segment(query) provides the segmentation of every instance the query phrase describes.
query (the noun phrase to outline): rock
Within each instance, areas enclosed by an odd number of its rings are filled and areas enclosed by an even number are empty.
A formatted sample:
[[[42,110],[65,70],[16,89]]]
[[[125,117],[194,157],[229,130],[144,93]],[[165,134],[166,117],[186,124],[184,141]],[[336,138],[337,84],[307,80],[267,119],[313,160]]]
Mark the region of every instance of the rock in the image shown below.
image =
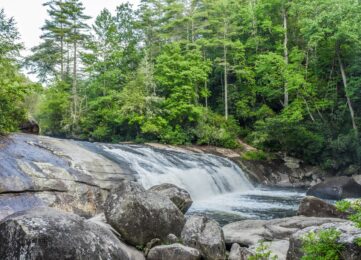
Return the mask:
[[[145,259],[141,253],[127,246],[118,240],[116,236],[109,230],[100,225],[94,223],[76,215],[59,211],[49,208],[36,208],[13,214],[0,222],[0,259],[6,260],[19,259],[123,259],[130,259],[132,260]]]
[[[300,204],[297,214],[309,217],[327,217],[342,218],[346,218],[347,216],[346,214],[339,211],[337,209],[335,206],[328,203],[318,198],[312,196],[308,196],[304,198],[303,198]]]
[[[348,198],[357,198],[361,197],[361,185],[356,182],[352,177],[340,176],[342,177],[334,177],[313,186],[307,191],[307,196],[313,196],[318,197],[323,199],[327,199],[338,200]]]
[[[124,179],[133,178],[124,167],[113,162],[95,151],[97,144],[83,143],[92,147],[88,149],[76,141],[26,134],[14,134],[0,140],[0,220],[16,212],[36,207],[53,207],[65,211],[81,215],[88,218],[103,212],[103,205],[110,189]]]
[[[39,134],[40,130],[40,128],[37,122],[33,118],[29,118],[29,119],[22,123],[19,128],[23,133],[34,134],[36,135]]]
[[[169,198],[153,192],[145,190],[140,184],[133,182],[123,181],[119,187],[111,191],[105,204],[105,215],[108,223],[121,234],[122,238],[131,245],[138,246],[143,246],[154,238],[158,238],[166,242],[168,234],[172,233],[179,236],[185,223],[185,219],[182,213],[173,203]]]
[[[248,247],[255,245],[261,240],[266,240],[270,241],[287,239],[295,232],[301,229],[311,226],[318,226],[327,223],[341,223],[346,222],[346,220],[335,218],[321,218],[315,217],[295,216],[287,218],[268,220],[246,220],[233,223],[224,226],[223,229],[226,244],[231,245],[236,242],[242,246]]]
[[[352,176],[355,181],[359,184],[361,185],[361,175],[354,175]]]
[[[155,238],[153,239],[149,242],[147,243],[145,248],[144,251],[145,255],[147,256],[149,252],[153,247],[161,245],[161,240],[159,238]]]
[[[188,212],[187,211],[191,206],[193,202],[190,195],[187,191],[172,184],[166,183],[165,184],[157,185],[150,188],[149,190],[163,195],[167,197],[184,213]]]
[[[234,243],[231,248],[230,253],[228,259],[231,260],[246,260],[251,256],[254,254],[251,251],[244,247],[241,247],[239,244],[235,243]]]
[[[182,231],[181,238],[185,245],[193,247],[198,249],[204,258],[209,260],[216,259],[225,259],[226,256],[225,243],[223,232],[221,228],[217,222],[208,218],[204,216],[192,216],[188,218],[186,223]]]
[[[167,242],[170,244],[177,243],[179,242],[179,238],[175,235],[173,234],[169,234],[167,237]]]
[[[310,232],[319,232],[317,231],[333,228],[341,232],[338,242],[344,246],[344,248],[341,253],[342,257],[341,259],[355,260],[361,259],[361,247],[356,244],[356,239],[361,238],[361,230],[354,226],[354,224],[350,222],[345,222],[341,223],[330,223],[324,224],[320,226],[314,226],[308,227],[297,232],[293,234],[290,238],[290,244],[289,249],[287,255],[287,260],[301,259],[303,255],[302,248],[302,239]]]
[[[172,245],[167,245],[157,246],[151,249],[147,257],[148,260],[195,260],[202,259],[198,250],[193,248],[184,246],[180,244],[170,244]]]

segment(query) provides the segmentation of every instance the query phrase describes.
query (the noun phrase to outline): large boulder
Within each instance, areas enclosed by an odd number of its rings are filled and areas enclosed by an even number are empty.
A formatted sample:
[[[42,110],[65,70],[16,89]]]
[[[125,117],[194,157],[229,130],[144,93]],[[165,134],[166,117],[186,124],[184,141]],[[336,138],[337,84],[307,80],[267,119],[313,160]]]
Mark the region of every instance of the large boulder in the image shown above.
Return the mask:
[[[321,230],[330,229],[336,229],[341,233],[339,238],[337,242],[343,245],[343,250],[341,251],[342,259],[353,260],[357,260],[361,259],[361,247],[356,244],[356,240],[361,238],[361,230],[354,226],[354,224],[350,222],[345,222],[343,223],[330,223],[324,224],[320,226],[314,226],[303,229],[293,234],[290,238],[290,244],[289,249],[287,255],[287,259],[292,260],[301,259],[303,255],[302,248],[302,242],[304,237],[310,232],[317,232]]]
[[[148,260],[197,260],[201,258],[201,256],[198,250],[193,248],[184,246],[185,245],[180,244],[176,243],[178,244],[165,245],[157,246],[152,248],[149,253],[147,257]]]
[[[340,176],[342,177],[334,177],[324,181],[311,187],[307,192],[307,196],[313,196],[318,197],[324,199],[338,200],[348,198],[357,198],[361,197],[361,185],[355,181],[353,177]]]
[[[218,260],[225,259],[226,255],[225,242],[223,232],[219,224],[215,221],[208,218],[204,216],[198,216],[194,215],[194,216],[189,217],[182,231],[181,238],[185,245],[196,248],[200,251],[203,257],[210,260],[216,259]]]
[[[0,224],[0,259],[6,260],[21,259],[37,259],[41,260],[54,259],[123,259],[140,260],[145,258],[142,254],[124,244],[108,229],[103,226],[94,223],[76,215],[59,211],[49,208],[35,208],[25,211],[16,213],[4,219]]]
[[[187,191],[172,184],[166,183],[165,184],[157,185],[150,188],[149,190],[163,195],[167,197],[184,213],[188,212],[187,211],[191,206],[193,202],[190,195]]]
[[[158,238],[162,241],[167,241],[167,235],[172,234],[179,236],[185,223],[185,218],[181,211],[178,209],[170,199],[157,193],[145,190],[139,183],[124,181],[121,185],[110,192],[105,204],[105,214],[107,221],[113,228],[119,232],[124,240],[130,244],[136,246],[144,246],[154,238]]]
[[[334,205],[328,203],[323,200],[320,199],[312,196],[308,196],[304,198],[303,198],[300,204],[298,211],[298,215],[301,215],[309,217],[327,217],[342,218],[346,218],[347,216],[346,214],[339,211],[337,209]]]
[[[340,223],[347,222],[346,220],[335,218],[321,218],[315,217],[295,216],[293,217],[269,220],[247,220],[235,222],[224,226],[223,228],[226,244],[231,245],[236,242],[242,246],[250,247],[257,244],[261,240],[273,241],[276,240],[284,240],[289,238],[294,233],[301,229],[312,226],[319,226],[326,223]]]

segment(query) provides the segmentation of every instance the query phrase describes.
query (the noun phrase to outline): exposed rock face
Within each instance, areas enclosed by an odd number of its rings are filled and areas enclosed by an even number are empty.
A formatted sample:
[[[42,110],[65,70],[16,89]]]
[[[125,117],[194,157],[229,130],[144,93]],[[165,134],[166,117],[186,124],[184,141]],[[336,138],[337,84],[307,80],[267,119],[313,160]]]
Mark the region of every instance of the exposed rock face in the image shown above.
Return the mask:
[[[193,202],[190,195],[187,191],[172,184],[167,183],[159,185],[155,186],[154,186],[149,189],[151,191],[156,192],[163,195],[167,197],[184,213],[188,212],[187,211],[191,206]]]
[[[112,232],[103,227],[76,215],[59,211],[49,208],[35,208],[30,210],[17,213],[6,218],[0,224],[0,259],[7,260],[22,259],[119,259],[140,260],[145,259],[142,254],[120,242]]]
[[[338,200],[348,198],[357,198],[361,197],[361,185],[356,182],[352,177],[340,176],[342,177],[337,177],[331,178],[323,182],[311,187],[307,192],[307,195],[312,196],[318,197],[324,199],[329,199]]]
[[[271,160],[261,160],[263,161],[255,160],[245,160],[241,158],[232,159],[241,166],[241,168],[245,171],[251,176],[253,176],[256,181],[264,184],[269,185],[280,187],[307,187],[311,186],[311,183],[317,183],[321,182],[325,174],[319,167],[311,166],[305,164],[299,160],[295,158],[287,157],[283,157],[279,156],[278,158]]]
[[[341,253],[343,259],[352,260],[356,260],[361,259],[361,247],[357,245],[355,240],[361,237],[361,229],[356,228],[353,223],[349,222],[342,223],[330,223],[324,224],[320,226],[314,227],[314,226],[303,229],[293,234],[290,239],[290,245],[287,256],[288,260],[300,259],[303,255],[302,248],[302,240],[305,235],[310,232],[316,232],[326,229],[333,228],[341,232],[340,238],[338,239],[338,243],[341,243],[344,247]]]
[[[147,257],[147,259],[152,260],[196,260],[201,259],[201,256],[198,250],[190,247],[187,247],[181,244],[173,244],[169,245],[165,245],[153,247],[150,251]]]
[[[346,218],[347,216],[346,214],[339,211],[337,209],[335,206],[328,203],[318,198],[312,196],[308,196],[304,198],[303,198],[300,204],[298,211],[298,215],[301,215],[309,217],[327,217],[342,218]]]
[[[0,220],[5,217],[15,212],[35,207],[48,206],[75,213],[87,217],[94,216],[102,211],[102,206],[110,189],[118,184],[122,179],[132,179],[133,176],[115,163],[102,156],[83,147],[77,142],[70,140],[63,140],[49,137],[21,134],[11,135],[11,136],[0,142]]]
[[[214,259],[225,259],[226,250],[225,249],[225,242],[223,232],[217,221],[211,220],[204,216],[190,216],[187,221],[182,232],[181,237],[185,245],[197,248],[205,259],[213,260]]]
[[[121,185],[110,193],[105,204],[105,215],[109,224],[119,232],[124,240],[134,246],[143,246],[154,238],[158,238],[163,241],[167,241],[167,236],[171,233],[179,236],[185,223],[185,219],[183,214],[174,204],[170,199],[157,193],[145,190],[139,183],[124,181]]]
[[[230,253],[228,259],[231,260],[246,260],[251,256],[254,254],[251,251],[244,247],[241,247],[239,244],[235,243],[234,243],[231,248]]]
[[[323,218],[299,216],[286,218],[269,220],[245,220],[229,224],[223,227],[223,230],[225,237],[226,244],[231,245],[234,243],[238,243],[242,246],[248,247],[251,251],[257,248],[259,241],[265,240],[266,241],[272,241],[270,248],[280,259],[284,259],[287,252],[288,244],[288,240],[291,235],[301,229],[312,226],[319,226],[325,223],[344,223],[348,221],[335,218]]]

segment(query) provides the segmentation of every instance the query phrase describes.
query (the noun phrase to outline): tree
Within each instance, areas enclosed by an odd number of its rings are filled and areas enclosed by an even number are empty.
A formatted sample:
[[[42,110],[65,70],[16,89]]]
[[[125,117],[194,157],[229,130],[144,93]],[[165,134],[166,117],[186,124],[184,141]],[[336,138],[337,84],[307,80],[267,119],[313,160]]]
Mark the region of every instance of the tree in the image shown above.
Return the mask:
[[[16,130],[21,122],[26,119],[27,114],[24,104],[25,95],[31,91],[34,87],[24,76],[20,74],[18,65],[15,57],[19,55],[19,52],[22,46],[18,43],[19,37],[15,22],[13,18],[7,18],[3,9],[0,9],[0,135],[2,135]]]
[[[85,41],[87,37],[87,29],[90,27],[84,22],[91,17],[84,15],[84,6],[80,0],[68,0],[62,4],[64,8],[64,12],[70,24],[69,33],[68,32],[67,42],[73,45],[73,62],[72,85],[72,98],[71,111],[72,125],[75,126],[77,125],[80,115],[81,111],[79,95],[78,90],[78,54],[79,48]]]

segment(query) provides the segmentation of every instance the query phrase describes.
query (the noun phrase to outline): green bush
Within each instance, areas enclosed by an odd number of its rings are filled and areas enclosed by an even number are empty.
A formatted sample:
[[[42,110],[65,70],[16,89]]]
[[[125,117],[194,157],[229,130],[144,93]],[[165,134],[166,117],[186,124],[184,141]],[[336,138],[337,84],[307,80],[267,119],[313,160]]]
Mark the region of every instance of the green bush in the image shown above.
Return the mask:
[[[332,229],[327,229],[316,232],[310,232],[303,238],[302,245],[302,250],[304,254],[302,257],[302,260],[336,260],[341,259],[341,252],[343,249],[343,245],[337,242],[340,236],[340,232],[338,230],[331,228]]]
[[[208,111],[204,110],[198,121],[196,126],[193,132],[196,139],[197,144],[204,145],[211,145],[220,146],[228,148],[235,148],[239,147],[239,143],[237,141],[238,134],[240,130],[236,122],[232,117],[227,120],[222,116]]]
[[[260,150],[255,150],[253,151],[248,151],[243,154],[242,158],[246,160],[255,161],[263,161],[269,159],[270,156],[265,152]]]
[[[251,260],[277,260],[278,258],[278,256],[277,255],[273,255],[271,250],[269,250],[269,246],[267,245],[262,241],[258,247],[256,249],[255,255],[250,256],[248,259]]]

